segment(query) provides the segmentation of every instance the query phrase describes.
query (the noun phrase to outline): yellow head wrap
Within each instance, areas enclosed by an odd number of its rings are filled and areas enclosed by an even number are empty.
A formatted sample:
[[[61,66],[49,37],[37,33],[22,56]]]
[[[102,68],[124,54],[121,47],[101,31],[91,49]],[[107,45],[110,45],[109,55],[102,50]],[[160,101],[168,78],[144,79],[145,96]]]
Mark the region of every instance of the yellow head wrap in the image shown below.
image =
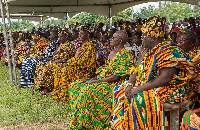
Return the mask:
[[[163,19],[159,17],[159,14],[158,16],[154,16],[145,21],[145,25],[144,23],[142,29],[141,27],[142,32],[147,34],[147,36],[152,36],[157,38],[160,37],[160,38],[164,37],[165,32],[164,29],[165,22],[162,20]]]

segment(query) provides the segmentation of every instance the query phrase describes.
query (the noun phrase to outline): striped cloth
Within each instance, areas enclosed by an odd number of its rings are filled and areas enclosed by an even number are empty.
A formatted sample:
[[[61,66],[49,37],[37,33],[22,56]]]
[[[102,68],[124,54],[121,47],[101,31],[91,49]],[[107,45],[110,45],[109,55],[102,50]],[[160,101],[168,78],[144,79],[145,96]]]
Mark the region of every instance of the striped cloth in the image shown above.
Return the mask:
[[[199,118],[200,109],[195,109],[197,110],[191,110],[186,112],[183,117],[181,125],[181,130],[199,130],[200,128],[200,116]],[[198,116],[197,114],[198,112]]]

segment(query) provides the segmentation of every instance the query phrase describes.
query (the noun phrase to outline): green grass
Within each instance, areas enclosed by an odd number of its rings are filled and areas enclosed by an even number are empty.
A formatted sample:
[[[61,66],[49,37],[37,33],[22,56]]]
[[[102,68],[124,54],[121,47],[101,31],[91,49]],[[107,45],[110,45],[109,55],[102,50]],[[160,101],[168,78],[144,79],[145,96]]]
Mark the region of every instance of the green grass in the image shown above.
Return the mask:
[[[43,96],[38,93],[41,93],[30,88],[21,88],[17,87],[20,85],[11,85],[10,82],[9,78],[8,67],[0,65],[0,127],[13,125],[24,124],[29,124],[38,122],[42,123],[49,122],[65,122],[70,120],[71,118],[71,112],[70,105],[67,103],[58,103],[54,101],[53,101],[52,97],[49,97]],[[18,71],[18,76],[19,74],[19,69]],[[49,129],[54,129],[53,127]]]

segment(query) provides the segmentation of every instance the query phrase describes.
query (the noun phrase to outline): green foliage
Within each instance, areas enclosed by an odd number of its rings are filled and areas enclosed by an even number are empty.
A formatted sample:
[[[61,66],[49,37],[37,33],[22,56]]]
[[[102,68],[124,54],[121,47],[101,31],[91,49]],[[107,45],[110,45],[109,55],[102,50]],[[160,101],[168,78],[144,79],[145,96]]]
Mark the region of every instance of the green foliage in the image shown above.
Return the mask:
[[[148,7],[143,7],[141,10],[141,12],[137,12],[135,13],[137,17],[145,19],[147,19],[152,16],[158,15],[158,8],[154,8],[156,7],[154,6],[149,5]]]
[[[181,19],[192,17],[192,13],[193,13],[191,5],[184,3],[167,2],[162,2],[161,7],[161,16],[165,16],[166,17],[168,22],[175,22],[179,20],[183,20]]]
[[[33,30],[32,29],[35,25],[29,21],[27,20],[20,20],[17,22],[13,22],[11,23],[12,31],[22,31],[24,28],[25,26],[28,31],[29,31]]]
[[[114,23],[115,22],[116,22],[122,19],[125,21],[128,21],[132,18],[128,15],[127,15],[126,11],[122,11],[122,12],[117,13],[119,14],[114,15],[112,19]]]
[[[43,27],[47,27],[48,25],[51,26],[58,26],[58,24],[61,28],[62,27],[66,26],[67,22],[68,21],[60,19],[56,20],[53,19],[49,20],[48,19],[43,22]]]
[[[0,84],[1,88],[0,95],[0,103],[1,107],[0,112],[0,127],[13,125],[24,124],[29,124],[38,122],[42,123],[49,122],[64,122],[71,119],[71,109],[69,104],[58,103],[54,101],[53,101],[52,97],[46,97],[39,94],[39,92],[34,90],[30,88],[20,88],[16,85],[11,86],[9,80],[8,67],[0,65]],[[19,69],[18,71],[18,77],[19,75]]]
[[[194,17],[200,17],[200,6],[196,6],[195,4],[194,11]]]
[[[101,22],[105,24],[108,24],[109,23],[109,19],[103,16],[98,15],[84,12],[82,13],[81,13],[75,17],[69,20],[69,22],[73,22],[70,20],[75,19],[77,20],[74,20],[83,24],[86,22],[87,22],[92,25],[95,24],[99,24]],[[76,22],[72,23],[75,24],[75,23]]]

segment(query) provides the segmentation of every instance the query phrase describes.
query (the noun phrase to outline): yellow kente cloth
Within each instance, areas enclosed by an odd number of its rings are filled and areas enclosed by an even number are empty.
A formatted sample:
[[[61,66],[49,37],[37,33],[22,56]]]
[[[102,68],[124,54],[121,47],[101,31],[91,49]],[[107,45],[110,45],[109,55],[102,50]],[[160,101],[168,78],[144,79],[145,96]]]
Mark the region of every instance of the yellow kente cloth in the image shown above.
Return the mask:
[[[28,48],[29,50],[30,48],[30,43],[28,39],[26,39],[25,42],[21,41],[20,44],[14,52],[16,64],[19,68],[20,67],[23,59],[27,57]]]
[[[85,85],[83,84],[85,80],[84,79],[78,80],[75,82],[71,83],[70,90],[70,102],[72,109],[72,110],[74,117],[70,123],[70,127],[73,129],[81,129],[84,127],[89,129],[102,130],[106,128],[106,127],[110,127],[110,119],[112,102],[111,97],[112,91],[114,87],[115,86],[120,84],[124,82],[125,78],[129,75],[130,71],[134,66],[134,61],[133,63],[134,56],[130,51],[126,49],[122,49],[111,61],[107,60],[106,64],[99,68],[98,69],[96,73],[97,75],[97,79],[103,79],[107,77],[113,76],[118,76],[120,77],[117,81],[113,82],[104,82],[96,83]]]
[[[198,93],[200,84],[200,47],[194,47],[192,50],[187,53],[189,57],[194,64],[196,71],[197,74],[195,78],[191,81],[190,82],[190,86],[189,84],[190,88],[190,91],[186,91],[188,92],[187,94],[189,98],[191,101],[192,102],[196,100],[196,93]]]
[[[93,75],[95,72],[96,67],[96,63],[95,58],[96,60],[96,55],[95,44],[90,41],[89,40],[86,44],[81,47],[80,46],[80,51],[78,57],[74,57],[70,59],[66,62],[66,67],[65,67],[60,70],[59,69],[55,71],[54,70],[53,76],[54,74],[54,88],[52,92],[53,97],[54,99],[58,99],[64,102],[68,101],[69,100],[69,96],[68,92],[70,83],[73,82],[78,79],[85,78],[83,79],[88,79],[89,74],[90,75]]]
[[[37,78],[35,80],[35,87],[38,89],[42,87],[44,88],[45,87],[49,89],[50,90],[52,90],[54,86],[54,79],[53,72],[57,71],[57,69],[60,69],[62,63],[50,63],[52,64],[47,64],[41,65],[38,69]],[[69,42],[65,42],[65,43],[60,45],[58,49],[55,53],[55,55],[52,60],[54,61],[57,60],[61,59],[63,62],[67,62],[68,59],[72,58],[75,54],[75,49],[74,45]]]
[[[195,70],[194,65],[189,58],[183,51],[182,49],[175,44],[170,42],[165,41],[160,43],[153,48],[151,50],[144,58],[143,69],[144,69],[142,77],[139,80],[139,87],[153,80],[160,75],[160,71],[162,68],[173,67],[179,70],[174,75],[171,81],[163,86],[157,87],[150,90],[141,92],[137,94],[133,97],[129,107],[125,114],[125,120],[124,122],[126,127],[125,129],[135,130],[137,129],[141,130],[152,129],[169,129],[168,121],[163,107],[163,103],[179,103],[184,101],[189,98],[187,93],[192,90],[190,90],[191,86],[189,86],[189,81],[195,77]]]
[[[44,54],[44,52],[49,45],[50,44],[45,38],[41,38],[36,44],[34,48],[34,52],[35,56],[40,56]]]

